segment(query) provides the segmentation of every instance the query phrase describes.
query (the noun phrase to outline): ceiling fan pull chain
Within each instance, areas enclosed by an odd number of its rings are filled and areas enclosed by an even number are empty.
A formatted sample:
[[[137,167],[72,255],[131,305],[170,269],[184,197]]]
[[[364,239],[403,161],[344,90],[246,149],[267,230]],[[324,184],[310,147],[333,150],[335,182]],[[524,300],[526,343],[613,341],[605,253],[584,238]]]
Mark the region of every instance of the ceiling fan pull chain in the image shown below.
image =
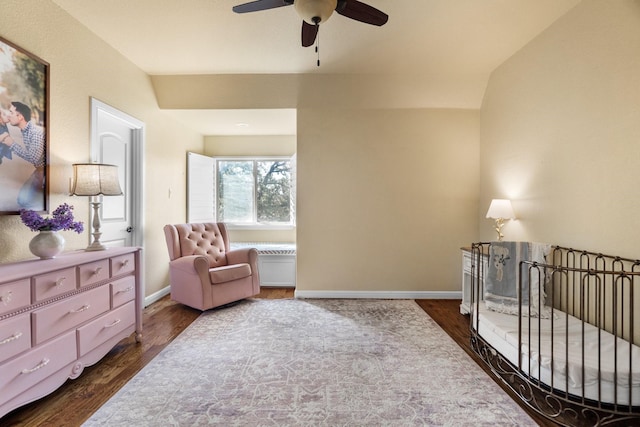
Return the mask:
[[[319,45],[319,40],[320,36],[319,35],[319,30],[317,35],[316,42],[315,50],[317,54],[317,67],[321,66],[320,65]]]

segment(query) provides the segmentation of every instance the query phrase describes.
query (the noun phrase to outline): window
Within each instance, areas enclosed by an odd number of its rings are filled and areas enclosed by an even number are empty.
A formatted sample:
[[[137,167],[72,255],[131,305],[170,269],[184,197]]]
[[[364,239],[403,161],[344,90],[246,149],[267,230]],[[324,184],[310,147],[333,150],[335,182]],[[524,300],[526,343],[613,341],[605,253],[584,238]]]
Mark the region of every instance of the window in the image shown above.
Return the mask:
[[[294,226],[295,208],[293,161],[289,158],[231,159],[218,158],[215,163],[216,167],[216,212],[218,221],[236,225],[285,226]]]

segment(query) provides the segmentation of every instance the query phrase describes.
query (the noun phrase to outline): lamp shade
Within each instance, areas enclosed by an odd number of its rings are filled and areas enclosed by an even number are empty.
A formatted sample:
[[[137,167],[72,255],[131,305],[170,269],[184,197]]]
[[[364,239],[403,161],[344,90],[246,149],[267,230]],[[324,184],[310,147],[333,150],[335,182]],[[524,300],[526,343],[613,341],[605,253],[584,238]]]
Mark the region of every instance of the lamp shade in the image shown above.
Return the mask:
[[[508,219],[514,219],[515,215],[512,206],[511,201],[507,199],[493,199],[487,212],[486,218],[499,219],[497,218]]]
[[[305,21],[309,24],[313,25],[325,22],[331,16],[337,5],[337,0],[295,0],[294,5],[297,12],[302,18]]]
[[[115,196],[123,194],[119,184],[118,171],[117,166],[108,164],[88,163],[73,164],[74,172],[74,177],[71,192],[72,195],[83,196],[96,196],[100,195],[111,196]]]

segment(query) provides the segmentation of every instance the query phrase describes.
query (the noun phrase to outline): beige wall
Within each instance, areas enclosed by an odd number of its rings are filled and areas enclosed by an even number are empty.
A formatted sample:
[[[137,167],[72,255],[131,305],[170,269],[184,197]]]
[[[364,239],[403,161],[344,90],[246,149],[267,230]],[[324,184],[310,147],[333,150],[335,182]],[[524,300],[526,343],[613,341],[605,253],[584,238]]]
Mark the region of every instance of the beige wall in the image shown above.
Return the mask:
[[[84,221],[89,230],[89,199],[67,196],[72,163],[89,161],[90,115],[90,97],[94,97],[141,120],[146,123],[145,164],[144,178],[146,183],[144,204],[146,209],[144,235],[145,275],[147,296],[168,285],[168,268],[157,268],[169,261],[161,229],[166,222],[183,221],[186,216],[185,195],[185,150],[202,151],[202,136],[187,129],[159,110],[149,77],[51,2],[39,0],[3,0],[0,16],[0,35],[50,63],[51,75],[50,110],[50,205],[55,207],[64,202],[74,205],[77,218]],[[8,262],[32,257],[28,250],[28,242],[34,235],[19,220],[19,216],[0,216],[0,262]],[[88,230],[80,235],[65,230],[66,250],[85,248],[90,240]],[[169,187],[173,191],[170,201],[168,195]]]
[[[292,157],[296,152],[296,135],[251,135],[237,136],[217,135],[215,136],[205,136],[204,141],[204,155],[211,156],[283,156]],[[231,241],[240,242],[281,242],[292,243],[296,241],[296,233],[295,228],[272,230],[240,230],[231,228],[229,232]]]
[[[426,75],[416,74],[388,75],[371,73],[365,74],[329,74],[314,73],[274,75],[255,74],[243,75],[155,75],[151,77],[160,107],[168,109],[200,109],[285,108],[308,107],[339,108],[448,108],[477,109],[482,95],[483,83],[487,77],[484,73],[466,74],[464,79],[456,75]]]
[[[496,70],[491,76],[481,111],[481,186],[479,211],[480,235],[484,240],[494,238],[490,221],[483,218],[491,198],[503,197],[512,198],[518,220],[506,225],[506,239],[542,241],[635,258],[640,257],[638,219],[640,204],[638,185],[640,181],[640,12],[640,0],[585,0]]]
[[[211,156],[292,156],[296,153],[296,135],[245,135],[241,136],[216,135],[204,137],[204,155]]]
[[[455,291],[460,289],[460,248],[476,239],[479,147],[478,141],[479,115],[477,111],[465,110],[403,109],[355,109],[312,108],[298,110],[298,166],[297,291]]]
[[[297,265],[297,291],[460,291],[460,247],[476,240],[478,227],[479,111],[453,108],[433,109],[435,103],[444,107],[467,105],[464,101],[451,96],[445,101],[431,79],[409,76],[405,79],[374,75],[360,76],[320,75],[276,76],[252,75],[196,76],[195,80],[181,76],[151,76],[161,106],[165,108],[297,108],[297,160],[298,164],[296,241],[298,250]]]

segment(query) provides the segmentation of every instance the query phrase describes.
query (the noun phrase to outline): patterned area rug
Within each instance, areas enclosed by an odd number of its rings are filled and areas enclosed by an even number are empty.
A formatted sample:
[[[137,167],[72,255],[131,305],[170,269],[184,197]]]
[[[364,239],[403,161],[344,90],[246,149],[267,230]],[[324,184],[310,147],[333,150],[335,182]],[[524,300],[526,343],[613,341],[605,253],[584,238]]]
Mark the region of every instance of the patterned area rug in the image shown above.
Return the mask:
[[[413,300],[276,300],[249,299],[225,308],[205,312],[89,419],[84,426],[417,426],[532,426],[536,425],[526,414]]]

